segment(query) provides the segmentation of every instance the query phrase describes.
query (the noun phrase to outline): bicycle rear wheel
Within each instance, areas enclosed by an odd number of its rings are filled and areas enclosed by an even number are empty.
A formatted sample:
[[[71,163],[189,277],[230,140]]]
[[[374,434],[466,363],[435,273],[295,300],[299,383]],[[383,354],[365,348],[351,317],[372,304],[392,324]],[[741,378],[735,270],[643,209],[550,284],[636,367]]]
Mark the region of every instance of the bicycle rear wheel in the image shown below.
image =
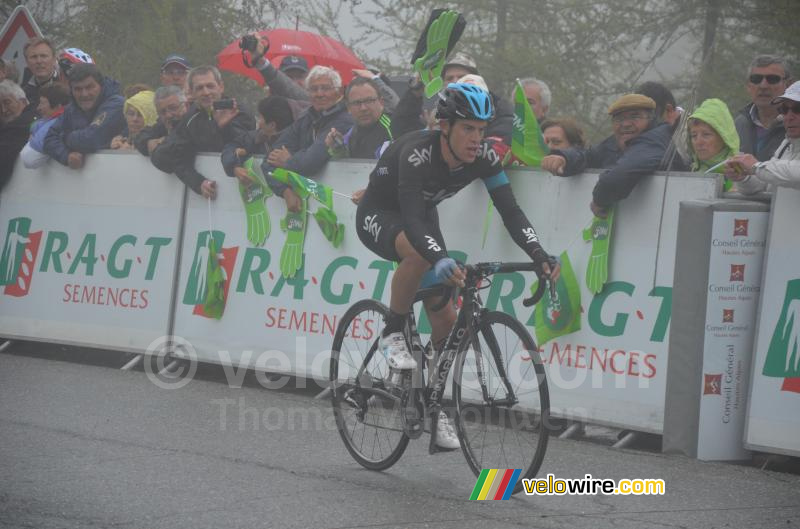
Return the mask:
[[[453,387],[453,398],[456,409],[455,423],[468,464],[477,476],[484,469],[522,469],[513,493],[522,490],[521,478],[533,478],[538,471],[545,455],[548,440],[549,408],[549,394],[544,370],[535,342],[523,325],[513,317],[501,312],[488,312],[482,315],[475,336],[468,336],[462,344],[456,362]]]
[[[338,430],[349,452],[358,463],[371,470],[384,470],[393,465],[402,455],[408,443],[409,439],[404,432],[402,420],[402,408],[399,401],[399,389],[389,381],[390,369],[383,354],[376,348],[389,309],[379,301],[363,300],[354,304],[341,319],[336,331],[331,353],[330,376],[333,409]]]

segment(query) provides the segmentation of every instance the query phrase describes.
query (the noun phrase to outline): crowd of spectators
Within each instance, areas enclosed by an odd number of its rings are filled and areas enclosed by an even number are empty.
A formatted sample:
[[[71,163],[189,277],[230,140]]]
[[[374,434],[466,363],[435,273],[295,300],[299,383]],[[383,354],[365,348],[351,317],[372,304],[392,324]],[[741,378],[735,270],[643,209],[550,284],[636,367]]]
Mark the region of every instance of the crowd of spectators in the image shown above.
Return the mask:
[[[220,73],[214,66],[192,66],[184,56],[170,53],[161,64],[158,88],[138,83],[122,90],[117,82],[105,76],[88,53],[71,47],[58,52],[49,39],[33,38],[24,46],[25,69],[20,76],[13,61],[0,61],[0,187],[10,178],[19,153],[25,167],[36,168],[52,160],[76,170],[84,166],[87,155],[103,149],[129,150],[149,157],[155,167],[180,179],[195,192],[213,200],[217,192],[214,175],[201,175],[194,167],[196,153],[219,152],[225,173],[246,185],[252,183],[243,163],[256,154],[264,157],[262,169],[267,176],[274,168],[285,168],[314,178],[332,158],[378,158],[386,145],[407,132],[439,126],[425,106],[424,85],[415,77],[399,97],[386,76],[371,70],[352,70],[353,80],[344,87],[340,71],[321,65],[311,67],[303,56],[286,56],[277,67],[263,57],[264,47],[260,40],[251,67],[260,73],[269,95],[258,102],[255,115],[227,93]],[[629,195],[643,177],[659,170],[725,172],[727,189],[733,184],[742,194],[768,190],[776,184],[800,186],[800,83],[792,84],[788,63],[778,56],[760,55],[753,60],[744,79],[750,102],[734,116],[723,101],[711,98],[686,111],[679,106],[669,88],[658,82],[646,81],[615,101],[607,110],[613,133],[598,144],[589,145],[576,117],[552,115],[552,92],[544,80],[525,76],[519,81],[550,150],[540,167],[556,175],[569,176],[591,169],[601,170],[589,207],[599,217]],[[449,58],[442,69],[442,81],[473,83],[490,93],[496,112],[485,133],[501,153],[509,151],[515,114],[512,98],[490,91],[474,59],[460,51]],[[270,178],[268,184],[292,212],[300,209],[300,198],[287,186]]]

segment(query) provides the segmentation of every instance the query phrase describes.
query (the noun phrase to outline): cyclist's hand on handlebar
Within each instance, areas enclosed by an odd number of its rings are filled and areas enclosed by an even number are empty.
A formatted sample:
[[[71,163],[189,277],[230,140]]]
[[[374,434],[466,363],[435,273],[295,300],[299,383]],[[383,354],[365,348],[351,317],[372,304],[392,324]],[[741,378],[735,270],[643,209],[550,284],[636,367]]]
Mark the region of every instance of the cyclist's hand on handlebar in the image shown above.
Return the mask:
[[[542,266],[543,275],[549,278],[552,283],[556,283],[560,275],[560,263],[553,258],[547,262],[543,263]]]
[[[451,286],[462,287],[465,285],[466,273],[453,258],[447,257],[448,258],[443,258],[436,262],[434,266],[434,273],[438,281],[447,284]]]

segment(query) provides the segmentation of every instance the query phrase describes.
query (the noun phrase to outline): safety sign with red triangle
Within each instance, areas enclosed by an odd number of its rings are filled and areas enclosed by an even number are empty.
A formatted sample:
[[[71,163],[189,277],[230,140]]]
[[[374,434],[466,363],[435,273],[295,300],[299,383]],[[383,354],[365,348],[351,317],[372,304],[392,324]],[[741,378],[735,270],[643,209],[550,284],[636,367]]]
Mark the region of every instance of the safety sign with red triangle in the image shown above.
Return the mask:
[[[28,9],[21,5],[16,7],[0,31],[0,57],[6,61],[15,61],[19,73],[23,72],[26,65],[23,50],[24,46],[28,40],[37,36],[41,37],[42,33]]]

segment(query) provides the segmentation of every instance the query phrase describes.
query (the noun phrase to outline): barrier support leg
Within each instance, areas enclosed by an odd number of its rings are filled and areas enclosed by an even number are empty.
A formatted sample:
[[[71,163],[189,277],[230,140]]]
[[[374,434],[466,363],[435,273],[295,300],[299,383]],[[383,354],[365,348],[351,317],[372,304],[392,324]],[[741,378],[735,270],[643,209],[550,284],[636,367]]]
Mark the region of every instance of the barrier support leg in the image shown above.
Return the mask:
[[[585,432],[585,427],[583,423],[579,422],[574,422],[569,425],[567,429],[559,435],[558,439],[571,439],[583,436]]]
[[[0,352],[2,352],[7,349],[7,348],[13,344],[13,341],[11,340],[6,340],[5,342],[0,345]]]
[[[319,393],[315,396],[315,399],[320,399],[318,400],[327,399],[330,397],[331,392],[330,388],[325,388]]]
[[[612,448],[617,449],[627,448],[629,446],[633,444],[638,440],[640,436],[638,432],[634,432],[630,431],[623,436],[619,441],[612,446]]]
[[[173,360],[167,365],[159,372],[159,376],[164,376],[166,375],[174,368],[179,364],[179,362],[175,360]]]
[[[121,367],[121,370],[126,371],[130,370],[134,368],[141,363],[144,357],[144,354],[136,354],[131,360]]]

